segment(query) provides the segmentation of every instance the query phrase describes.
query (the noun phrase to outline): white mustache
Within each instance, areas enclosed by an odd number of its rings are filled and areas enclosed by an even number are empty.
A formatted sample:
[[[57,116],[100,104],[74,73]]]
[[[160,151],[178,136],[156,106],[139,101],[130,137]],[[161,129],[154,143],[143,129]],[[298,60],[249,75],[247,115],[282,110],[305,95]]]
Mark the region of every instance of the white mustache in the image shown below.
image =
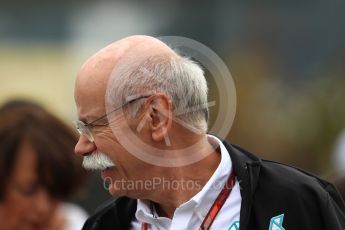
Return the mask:
[[[99,152],[95,152],[91,154],[83,157],[83,161],[82,164],[85,169],[90,170],[105,170],[105,169],[110,167],[114,167],[115,165],[109,157],[103,153]]]

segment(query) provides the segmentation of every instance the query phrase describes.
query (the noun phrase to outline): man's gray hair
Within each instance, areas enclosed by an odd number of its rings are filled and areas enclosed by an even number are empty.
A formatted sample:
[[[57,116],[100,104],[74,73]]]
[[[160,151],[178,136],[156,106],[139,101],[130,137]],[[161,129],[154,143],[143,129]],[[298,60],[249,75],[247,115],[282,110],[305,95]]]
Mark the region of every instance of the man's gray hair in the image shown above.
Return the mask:
[[[173,115],[179,123],[205,133],[207,132],[208,111],[207,102],[208,89],[206,80],[202,68],[195,62],[188,58],[173,54],[174,55],[160,54],[156,53],[151,55],[133,56],[121,59],[114,68],[108,87],[106,99],[107,99],[107,105],[115,106],[115,104],[119,105],[119,98],[122,104],[137,96],[150,95],[156,93],[165,93],[171,100],[173,107]],[[139,100],[131,106],[132,112],[136,113],[144,100]]]

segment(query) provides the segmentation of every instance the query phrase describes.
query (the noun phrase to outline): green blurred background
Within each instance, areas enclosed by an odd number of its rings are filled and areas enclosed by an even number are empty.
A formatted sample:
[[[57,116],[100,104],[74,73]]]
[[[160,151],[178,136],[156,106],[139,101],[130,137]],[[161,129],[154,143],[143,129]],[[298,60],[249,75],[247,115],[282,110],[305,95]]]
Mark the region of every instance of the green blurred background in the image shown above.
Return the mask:
[[[331,157],[337,137],[345,126],[345,13],[345,1],[340,0],[318,1],[237,1],[222,0],[210,1],[181,0],[169,1],[148,0],[138,1],[34,1],[1,1],[0,14],[0,104],[12,98],[22,97],[36,100],[70,124],[76,117],[73,94],[74,80],[79,67],[89,56],[109,43],[129,35],[144,34],[155,36],[171,35],[192,38],[208,46],[222,58],[230,70],[234,79],[237,91],[237,112],[233,127],[227,138],[231,142],[248,149],[261,157],[294,165],[326,177],[335,172]],[[91,192],[102,194],[87,201],[86,208],[90,211],[108,196],[98,180],[98,185],[93,187]],[[211,97],[217,91],[211,83]]]

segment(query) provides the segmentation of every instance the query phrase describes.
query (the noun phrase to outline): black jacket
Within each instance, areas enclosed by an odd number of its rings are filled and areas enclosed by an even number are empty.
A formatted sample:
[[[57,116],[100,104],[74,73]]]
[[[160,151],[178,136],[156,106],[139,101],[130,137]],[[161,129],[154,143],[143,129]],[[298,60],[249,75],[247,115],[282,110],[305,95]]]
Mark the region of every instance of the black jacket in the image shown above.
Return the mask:
[[[285,230],[345,230],[345,206],[342,199],[333,185],[315,176],[296,168],[270,161],[262,160],[242,149],[238,147],[232,146],[223,142],[230,154],[234,169],[241,187],[241,195],[242,199],[240,217],[240,230],[266,230],[270,229],[271,218],[284,214],[282,226]],[[129,229],[130,224],[136,210],[136,200],[125,197],[120,197],[101,209],[88,219],[82,230],[124,230]],[[224,226],[227,230],[230,226]]]

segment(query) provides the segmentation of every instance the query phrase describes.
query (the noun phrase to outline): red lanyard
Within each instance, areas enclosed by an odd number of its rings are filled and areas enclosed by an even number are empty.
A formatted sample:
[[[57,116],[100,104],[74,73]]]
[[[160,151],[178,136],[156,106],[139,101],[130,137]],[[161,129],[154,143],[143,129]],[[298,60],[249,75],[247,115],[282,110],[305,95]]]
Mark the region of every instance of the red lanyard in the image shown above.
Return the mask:
[[[211,226],[215,218],[224,204],[226,200],[230,194],[234,185],[235,185],[235,174],[234,170],[233,170],[222,190],[211,207],[203,221],[200,227],[200,230],[208,230]],[[148,230],[148,224],[144,222],[142,224],[141,230]]]

